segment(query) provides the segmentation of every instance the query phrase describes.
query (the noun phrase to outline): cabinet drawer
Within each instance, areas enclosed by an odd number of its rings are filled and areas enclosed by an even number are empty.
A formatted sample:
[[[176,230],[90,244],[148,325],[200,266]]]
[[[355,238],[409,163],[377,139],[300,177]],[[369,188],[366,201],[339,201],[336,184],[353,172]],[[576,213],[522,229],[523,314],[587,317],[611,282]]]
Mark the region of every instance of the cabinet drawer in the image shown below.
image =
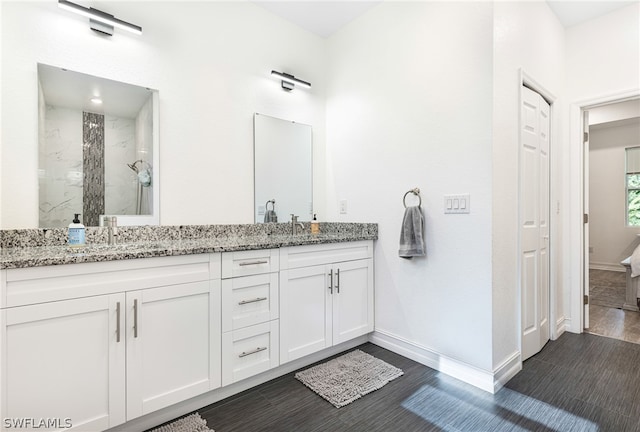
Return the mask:
[[[229,332],[223,333],[222,340],[222,386],[227,385],[279,366],[279,320],[274,320],[269,322],[256,325]]]
[[[227,278],[277,272],[279,268],[279,256],[278,249],[267,249],[265,250],[255,250],[232,252],[225,252],[222,256],[222,278]]]
[[[160,257],[103,262],[85,263],[17,269],[9,269],[6,273],[6,282],[0,286],[0,307],[11,307],[127,291],[209,280],[211,268],[215,274],[215,269],[220,266],[219,254],[199,254],[169,257]]]
[[[278,296],[278,273],[269,273],[265,274],[222,280],[222,331],[225,332],[273,320],[278,318],[279,303]]]
[[[280,270],[329,264],[332,263],[371,258],[373,257],[373,240],[351,242],[287,247],[280,248]]]

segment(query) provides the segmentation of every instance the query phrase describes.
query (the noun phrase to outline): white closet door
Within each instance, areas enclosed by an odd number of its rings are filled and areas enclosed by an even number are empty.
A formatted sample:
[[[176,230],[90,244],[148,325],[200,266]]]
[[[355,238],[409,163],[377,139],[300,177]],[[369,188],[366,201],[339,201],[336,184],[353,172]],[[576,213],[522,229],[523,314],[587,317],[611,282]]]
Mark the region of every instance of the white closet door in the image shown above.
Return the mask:
[[[539,94],[522,86],[520,149],[519,217],[520,229],[520,264],[522,315],[522,360],[526,359],[539,351],[549,339],[549,151],[550,107]]]

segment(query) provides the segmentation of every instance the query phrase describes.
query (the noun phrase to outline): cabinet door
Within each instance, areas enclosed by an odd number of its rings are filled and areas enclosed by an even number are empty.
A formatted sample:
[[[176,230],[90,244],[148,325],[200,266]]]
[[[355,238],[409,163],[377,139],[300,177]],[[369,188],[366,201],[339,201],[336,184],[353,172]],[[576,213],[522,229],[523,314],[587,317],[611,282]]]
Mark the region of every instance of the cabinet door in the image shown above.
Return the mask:
[[[73,430],[97,431],[115,426],[125,421],[125,375],[124,294],[113,294],[26,306],[0,310],[0,347],[1,351],[0,386],[0,416],[4,423],[24,419],[51,419],[63,428],[73,425]]]
[[[331,320],[332,315],[328,273],[331,268],[323,265],[281,271],[280,280],[280,364],[308,355],[332,345]]]
[[[220,280],[212,280],[137,291],[127,292],[127,420],[165,407],[216,388],[220,386]]]
[[[372,259],[336,263],[333,268],[334,287],[332,296],[333,308],[333,343],[338,344],[373,331],[373,290],[373,268]]]

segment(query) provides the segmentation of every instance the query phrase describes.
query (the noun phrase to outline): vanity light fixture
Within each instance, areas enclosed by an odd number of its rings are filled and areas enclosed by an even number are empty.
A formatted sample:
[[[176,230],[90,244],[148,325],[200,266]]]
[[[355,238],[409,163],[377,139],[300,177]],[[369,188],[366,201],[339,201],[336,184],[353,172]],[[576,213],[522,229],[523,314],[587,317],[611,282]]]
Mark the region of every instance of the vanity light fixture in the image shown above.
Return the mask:
[[[108,35],[113,35],[114,27],[126,30],[139,35],[142,35],[142,27],[120,20],[112,15],[93,8],[86,8],[66,0],[58,0],[59,7],[64,9],[90,18],[90,28],[97,32]]]
[[[303,80],[299,79],[292,75],[282,72],[278,72],[272,69],[271,74],[277,76],[281,79],[281,85],[284,90],[290,91],[297,85],[303,88],[310,88],[311,84]]]
[[[93,97],[95,98],[91,98],[90,101],[94,104],[102,104],[103,100],[98,97]]]

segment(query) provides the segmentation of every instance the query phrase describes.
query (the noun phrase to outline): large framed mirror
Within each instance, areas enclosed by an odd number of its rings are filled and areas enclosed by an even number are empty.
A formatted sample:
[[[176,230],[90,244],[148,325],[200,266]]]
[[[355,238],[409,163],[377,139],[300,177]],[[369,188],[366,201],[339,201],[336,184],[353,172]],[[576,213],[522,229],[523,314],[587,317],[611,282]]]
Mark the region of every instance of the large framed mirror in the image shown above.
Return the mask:
[[[87,226],[102,226],[103,215],[118,216],[118,225],[159,225],[159,104],[158,91],[48,65],[38,64],[39,149],[38,154],[39,180],[39,227],[67,227],[76,212],[81,214],[81,221]]]
[[[254,114],[254,165],[255,197],[254,214],[256,223],[271,222],[286,222],[290,220],[290,215],[295,214],[302,221],[311,220],[313,211],[312,126],[281,119],[258,113]]]

